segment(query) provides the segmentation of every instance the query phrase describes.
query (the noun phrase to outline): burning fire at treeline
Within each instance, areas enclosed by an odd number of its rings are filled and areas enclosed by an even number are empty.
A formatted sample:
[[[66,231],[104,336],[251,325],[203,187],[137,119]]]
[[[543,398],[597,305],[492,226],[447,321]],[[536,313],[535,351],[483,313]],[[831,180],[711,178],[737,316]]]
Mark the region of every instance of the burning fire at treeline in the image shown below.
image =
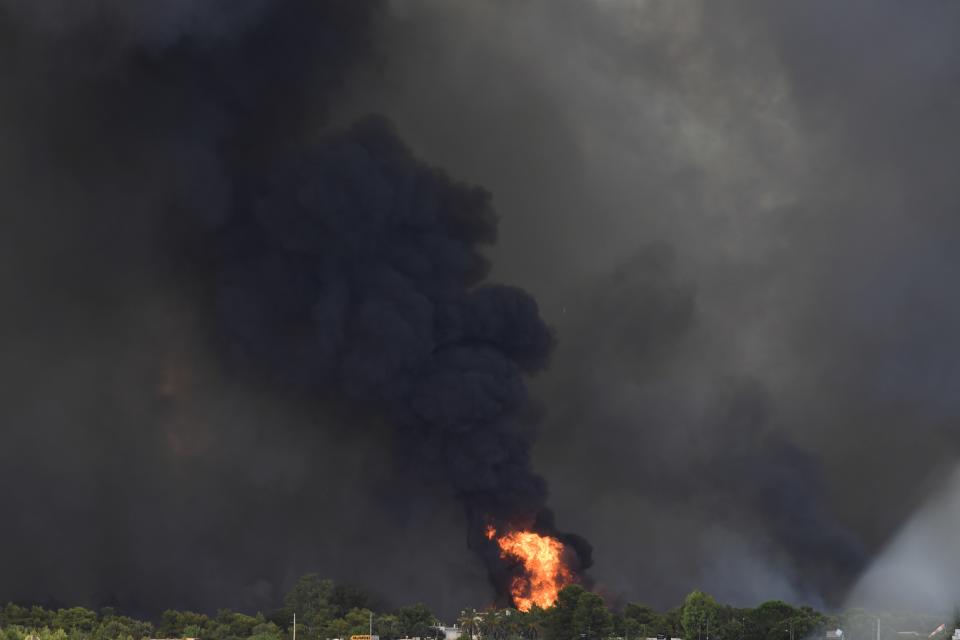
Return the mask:
[[[567,561],[568,550],[558,538],[529,531],[515,530],[499,534],[495,526],[487,525],[485,532],[487,539],[496,543],[499,548],[501,559],[516,562],[515,573],[510,579],[509,590],[514,605],[518,610],[526,612],[535,606],[546,608],[554,604],[562,588],[577,581],[573,571]]]

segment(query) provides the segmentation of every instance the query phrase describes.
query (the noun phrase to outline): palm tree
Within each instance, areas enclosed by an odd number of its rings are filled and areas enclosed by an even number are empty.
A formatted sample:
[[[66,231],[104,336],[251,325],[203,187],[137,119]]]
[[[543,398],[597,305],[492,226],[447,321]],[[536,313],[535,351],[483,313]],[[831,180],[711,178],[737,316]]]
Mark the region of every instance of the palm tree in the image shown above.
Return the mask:
[[[501,640],[502,636],[503,627],[501,618],[496,611],[490,611],[486,617],[485,623],[485,632],[494,640]]]
[[[481,629],[481,623],[482,619],[479,613],[475,609],[463,610],[457,622],[461,629],[461,634],[469,634],[469,640],[476,640],[482,638]]]

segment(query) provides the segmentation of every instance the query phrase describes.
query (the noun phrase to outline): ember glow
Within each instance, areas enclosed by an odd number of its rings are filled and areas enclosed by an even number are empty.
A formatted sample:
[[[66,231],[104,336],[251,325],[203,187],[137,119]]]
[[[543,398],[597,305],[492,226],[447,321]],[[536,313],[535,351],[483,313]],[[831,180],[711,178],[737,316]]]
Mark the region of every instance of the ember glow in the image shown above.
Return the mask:
[[[544,608],[552,606],[556,601],[560,590],[565,586],[574,582],[573,574],[563,561],[565,547],[558,539],[528,531],[513,531],[498,537],[495,527],[488,526],[485,532],[488,539],[495,539],[501,551],[501,557],[519,560],[523,567],[523,573],[512,578],[510,591],[515,607],[521,611],[528,611],[535,605]]]

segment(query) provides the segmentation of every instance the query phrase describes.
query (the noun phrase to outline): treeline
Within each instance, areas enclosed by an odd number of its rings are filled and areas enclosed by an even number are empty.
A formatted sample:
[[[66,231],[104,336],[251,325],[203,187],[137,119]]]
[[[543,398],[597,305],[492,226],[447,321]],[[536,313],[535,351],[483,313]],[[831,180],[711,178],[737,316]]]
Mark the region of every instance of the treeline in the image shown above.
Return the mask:
[[[293,614],[297,613],[297,633],[307,640],[342,638],[369,633],[371,620],[382,640],[394,640],[405,637],[435,637],[438,620],[425,605],[419,604],[386,613],[373,613],[373,599],[366,591],[347,585],[339,585],[312,574],[302,577],[284,598],[284,606],[275,611],[253,615],[222,609],[212,616],[190,611],[165,610],[157,622],[148,622],[121,615],[111,608],[102,609],[98,612],[80,607],[52,610],[37,606],[25,607],[10,603],[0,610],[0,640],[141,640],[145,638],[198,638],[202,640],[288,640],[293,629]]]
[[[412,637],[432,638],[437,636],[439,620],[424,604],[400,608],[388,613],[373,613],[373,599],[366,591],[347,585],[339,585],[311,574],[301,578],[284,599],[284,607],[266,614],[249,615],[224,609],[212,617],[198,612],[166,610],[156,623],[133,619],[106,607],[98,612],[80,607],[52,610],[37,606],[26,607],[11,603],[0,609],[0,640],[141,640],[145,638],[198,638],[202,640],[288,640],[292,632],[294,612],[297,616],[297,631],[304,640],[321,640],[367,634],[372,620],[375,632],[384,640]]]
[[[29,637],[38,640],[138,640],[153,635],[154,628],[152,624],[117,614],[112,609],[106,608],[99,613],[80,607],[61,609],[54,611],[37,606],[24,607],[9,603],[0,610],[0,640],[24,640]]]
[[[705,593],[693,591],[679,607],[663,612],[642,604],[629,604],[618,610],[611,610],[601,597],[574,584],[563,589],[555,606],[523,612],[509,609],[466,610],[456,620],[465,640],[637,640],[662,636],[692,640],[822,640],[828,630],[843,629],[845,640],[876,640],[879,626],[880,640],[904,640],[900,632],[916,632],[921,639],[944,622],[948,633],[934,640],[946,640],[960,621],[960,616],[947,617],[908,613],[872,613],[856,609],[837,614],[825,614],[808,607],[795,607],[780,600],[770,601],[753,608],[737,608],[721,604]],[[97,612],[79,607],[52,610],[8,604],[0,610],[0,640],[142,640],[148,638],[198,638],[202,640],[290,640],[295,612],[297,620],[296,631],[301,640],[323,640],[367,634],[370,629],[383,640],[415,637],[443,639],[438,618],[421,603],[387,612],[374,612],[375,604],[368,592],[311,575],[303,576],[285,597],[283,607],[270,613],[251,615],[221,609],[214,617],[195,612],[168,610],[157,621],[149,622],[127,617],[108,607]]]

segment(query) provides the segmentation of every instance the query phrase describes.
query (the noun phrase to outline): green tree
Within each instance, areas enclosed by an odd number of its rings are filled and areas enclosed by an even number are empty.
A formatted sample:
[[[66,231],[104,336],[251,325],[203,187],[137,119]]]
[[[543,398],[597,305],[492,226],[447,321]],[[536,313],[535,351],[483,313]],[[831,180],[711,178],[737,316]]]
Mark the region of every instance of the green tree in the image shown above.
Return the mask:
[[[630,603],[624,608],[623,617],[631,619],[642,625],[650,625],[656,622],[660,615],[649,606],[637,603]]]
[[[202,638],[207,632],[205,629],[198,625],[188,625],[184,627],[182,633],[182,637],[187,638]]]
[[[622,615],[620,634],[627,638],[637,638],[654,637],[665,630],[662,616],[647,605],[636,603],[630,603],[625,608]]]
[[[333,638],[337,638],[341,639],[346,638],[349,634],[349,623],[342,618],[336,618],[325,623],[318,631],[318,637],[326,639]]]
[[[612,631],[612,620],[610,612],[602,598],[597,594],[585,591],[579,598],[572,617],[574,637],[589,640],[596,640],[608,637]]]
[[[284,615],[288,624],[295,612],[299,624],[304,624],[311,628],[319,628],[336,617],[331,600],[335,587],[333,581],[326,579],[321,579],[316,573],[303,575],[290,591],[284,597]]]
[[[436,616],[421,602],[412,606],[400,608],[395,613],[397,620],[399,631],[406,636],[432,637],[437,634],[434,628],[438,623]]]
[[[36,605],[31,607],[22,625],[30,629],[40,629],[53,626],[53,621],[54,613]]]
[[[90,633],[98,623],[97,614],[93,611],[80,607],[74,607],[67,609],[61,609],[57,611],[52,620],[52,627],[61,628],[69,632],[73,632],[78,631],[84,633]]]
[[[573,619],[574,613],[580,598],[586,591],[581,585],[571,584],[561,590],[555,603],[546,613],[543,624],[545,640],[574,640],[575,636]]]
[[[338,584],[333,586],[327,598],[327,602],[333,616],[338,617],[345,617],[349,611],[359,609],[372,610],[372,599],[366,591],[358,587],[347,585],[342,585]]]
[[[712,625],[716,629],[718,615],[720,608],[714,598],[696,589],[687,596],[682,607],[680,622],[684,632],[684,637],[688,640],[695,638],[700,639],[709,635],[709,630]]]
[[[45,627],[39,630],[39,640],[67,640],[68,635],[64,629],[60,628],[52,629]]]
[[[115,640],[129,636],[137,640],[153,636],[153,628],[151,624],[122,616],[109,615],[102,618],[100,623],[90,635],[90,640]]]
[[[502,640],[505,631],[502,617],[496,610],[492,610],[485,613],[483,626],[484,630],[484,636],[489,640]]]
[[[791,605],[779,600],[763,602],[751,612],[750,616],[763,638],[774,640],[785,636],[784,630],[788,620],[796,615],[796,611]]]
[[[662,633],[668,637],[683,637],[683,630],[681,621],[682,607],[675,607],[662,614],[659,619],[661,630],[656,633]]]
[[[649,634],[645,631],[643,626],[635,620],[630,618],[624,618],[622,628],[623,637],[627,640],[632,638],[649,637]]]
[[[522,640],[524,629],[524,614],[514,609],[508,609],[504,611],[504,632],[506,640]]]
[[[210,626],[210,619],[205,615],[188,611],[167,610],[162,613],[158,634],[164,638],[199,637],[204,637],[207,630]]]
[[[460,628],[464,640],[472,640],[480,635],[480,626],[482,619],[479,613],[474,609],[464,609],[460,614],[456,622]]]
[[[3,640],[25,640],[27,632],[24,628],[18,625],[14,625],[4,624],[0,633],[0,637]]]
[[[264,621],[256,625],[251,631],[250,640],[283,640],[284,635],[280,628],[275,623]]]
[[[734,608],[727,606],[722,606],[720,610],[716,624],[716,629],[711,625],[711,640],[746,640],[746,618],[748,610]]]
[[[240,640],[250,636],[253,628],[265,621],[262,616],[256,617],[234,612],[227,609],[220,609],[213,620],[211,620],[203,636],[204,640]]]
[[[4,627],[13,626],[24,626],[29,617],[29,610],[13,603],[7,603],[0,611],[0,626]]]
[[[523,614],[523,622],[521,636],[527,640],[539,640],[544,634],[544,624],[548,612],[535,604],[529,611]]]
[[[347,625],[348,635],[363,635],[369,633],[372,611],[366,608],[353,608],[346,613],[343,618]]]
[[[363,635],[368,633],[371,612],[367,609],[354,609],[347,612],[344,616],[332,620],[327,623],[318,631],[321,638],[347,638],[352,635]]]
[[[384,614],[374,617],[374,625],[375,633],[379,636],[381,640],[393,640],[402,637],[399,622],[396,616],[392,614]]]
[[[814,636],[818,636],[822,637],[828,627],[828,619],[822,614],[809,607],[802,607],[795,610],[795,614],[786,621],[786,627],[794,640],[800,640]]]

